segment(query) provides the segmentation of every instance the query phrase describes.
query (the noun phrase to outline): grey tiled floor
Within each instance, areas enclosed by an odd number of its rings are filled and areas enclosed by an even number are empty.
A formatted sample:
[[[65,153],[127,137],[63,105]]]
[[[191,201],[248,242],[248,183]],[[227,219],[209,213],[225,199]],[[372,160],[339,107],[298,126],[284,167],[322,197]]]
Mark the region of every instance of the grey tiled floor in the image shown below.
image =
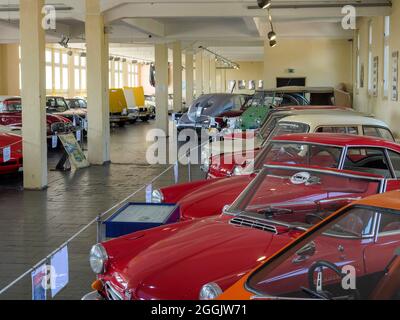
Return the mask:
[[[0,289],[9,283],[55,249],[99,214],[105,211],[141,187],[164,170],[166,166],[151,166],[145,163],[145,155],[147,145],[144,141],[147,131],[154,126],[151,122],[147,124],[139,122],[135,125],[112,130],[111,145],[111,154],[112,164],[105,166],[95,166],[76,172],[49,171],[49,188],[45,191],[22,191],[22,176],[0,177]],[[80,299],[82,295],[90,291],[90,285],[94,278],[88,263],[88,253],[91,247],[96,241],[96,227],[92,226],[69,244],[70,284],[55,299]],[[0,299],[30,299],[31,295],[30,277],[26,277],[0,297]],[[155,183],[154,187],[166,186],[173,183],[173,172],[168,172]],[[54,167],[59,156],[58,152],[49,152],[49,168]],[[187,169],[180,167],[180,182],[187,181]],[[130,200],[143,201],[145,196],[143,190]],[[194,178],[200,178],[201,174],[197,167],[192,170]]]

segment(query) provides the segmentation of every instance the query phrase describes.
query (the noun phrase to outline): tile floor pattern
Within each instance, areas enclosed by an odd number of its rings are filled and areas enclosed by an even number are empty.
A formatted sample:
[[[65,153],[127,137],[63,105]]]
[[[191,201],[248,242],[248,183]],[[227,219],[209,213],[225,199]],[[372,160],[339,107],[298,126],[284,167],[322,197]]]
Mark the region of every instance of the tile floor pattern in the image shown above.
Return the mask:
[[[167,166],[151,166],[146,164],[145,157],[147,145],[144,141],[146,134],[155,124],[138,122],[137,124],[112,130],[111,139],[111,164],[106,166],[95,166],[76,172],[67,172],[49,171],[49,188],[45,191],[22,191],[22,176],[0,177],[0,289],[45,257],[99,214],[105,211],[141,187],[164,170]],[[94,278],[88,263],[88,254],[91,247],[96,241],[96,226],[92,226],[69,244],[70,283],[55,299],[79,299],[90,290],[90,285]],[[0,297],[0,299],[31,299],[31,280],[29,275]],[[171,170],[156,182],[153,188],[174,184],[173,172]],[[54,168],[59,156],[58,152],[50,151],[49,156],[49,167]],[[180,182],[187,182],[187,168],[180,167]],[[143,190],[130,200],[142,201],[146,198]],[[202,174],[197,167],[192,170],[193,179],[201,178]]]

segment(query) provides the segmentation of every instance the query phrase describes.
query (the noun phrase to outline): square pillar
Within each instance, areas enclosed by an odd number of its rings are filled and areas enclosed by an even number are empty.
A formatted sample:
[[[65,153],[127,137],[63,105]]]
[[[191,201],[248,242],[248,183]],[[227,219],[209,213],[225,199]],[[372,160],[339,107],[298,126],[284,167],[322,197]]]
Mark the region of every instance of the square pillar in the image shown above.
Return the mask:
[[[174,107],[173,112],[177,112],[181,111],[182,107],[182,54],[181,43],[178,41],[173,44],[173,103]]]
[[[205,94],[211,93],[210,92],[210,60],[209,56],[205,55],[203,55],[204,59],[203,60],[203,90]]]
[[[20,0],[20,33],[21,55],[21,74],[22,86],[21,93],[23,108],[22,115],[23,137],[24,175],[24,189],[40,190],[47,186],[47,143],[46,134],[47,130],[46,117],[45,62],[45,31],[42,27],[42,9],[44,5],[44,0]]]
[[[185,63],[186,83],[186,106],[188,107],[192,104],[193,100],[193,92],[194,72],[193,63],[194,61],[193,52],[187,52],[185,56]]]
[[[155,62],[156,82],[156,86],[155,90],[157,111],[156,116],[156,122],[157,128],[163,130],[168,137],[168,127],[169,123],[168,114],[168,48],[166,44],[155,44]]]
[[[86,22],[85,26],[87,50],[87,90],[88,112],[88,159],[91,164],[100,165],[110,161],[110,126],[109,119],[108,66],[108,37],[105,33],[104,22],[104,18],[101,12],[99,0],[86,0]]]
[[[211,59],[210,62],[210,91],[211,93],[215,93],[217,92],[216,75],[216,63],[215,59]]]
[[[196,84],[195,88],[196,94],[196,98],[200,97],[203,93],[203,53],[204,52],[200,51],[196,54]]]

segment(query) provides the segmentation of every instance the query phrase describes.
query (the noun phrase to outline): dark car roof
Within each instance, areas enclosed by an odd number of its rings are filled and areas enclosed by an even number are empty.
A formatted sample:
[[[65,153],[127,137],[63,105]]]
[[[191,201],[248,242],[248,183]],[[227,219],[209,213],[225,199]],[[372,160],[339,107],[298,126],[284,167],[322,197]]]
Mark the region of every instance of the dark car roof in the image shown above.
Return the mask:
[[[400,150],[400,145],[394,142],[374,137],[345,134],[318,133],[310,133],[306,134],[290,134],[278,136],[273,138],[273,141],[282,141],[305,142],[321,144],[328,144],[332,145],[345,147],[350,145],[355,146],[369,146],[382,147]]]

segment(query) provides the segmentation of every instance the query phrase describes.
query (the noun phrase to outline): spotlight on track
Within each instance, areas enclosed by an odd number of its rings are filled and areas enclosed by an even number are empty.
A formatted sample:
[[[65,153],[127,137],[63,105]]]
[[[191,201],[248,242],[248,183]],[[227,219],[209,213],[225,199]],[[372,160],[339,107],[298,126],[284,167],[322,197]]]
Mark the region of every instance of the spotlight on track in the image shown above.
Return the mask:
[[[272,31],[268,33],[268,39],[271,41],[273,41],[277,39],[277,36],[275,32],[273,31]]]
[[[262,9],[266,9],[270,8],[271,4],[271,0],[257,0],[258,6]]]

